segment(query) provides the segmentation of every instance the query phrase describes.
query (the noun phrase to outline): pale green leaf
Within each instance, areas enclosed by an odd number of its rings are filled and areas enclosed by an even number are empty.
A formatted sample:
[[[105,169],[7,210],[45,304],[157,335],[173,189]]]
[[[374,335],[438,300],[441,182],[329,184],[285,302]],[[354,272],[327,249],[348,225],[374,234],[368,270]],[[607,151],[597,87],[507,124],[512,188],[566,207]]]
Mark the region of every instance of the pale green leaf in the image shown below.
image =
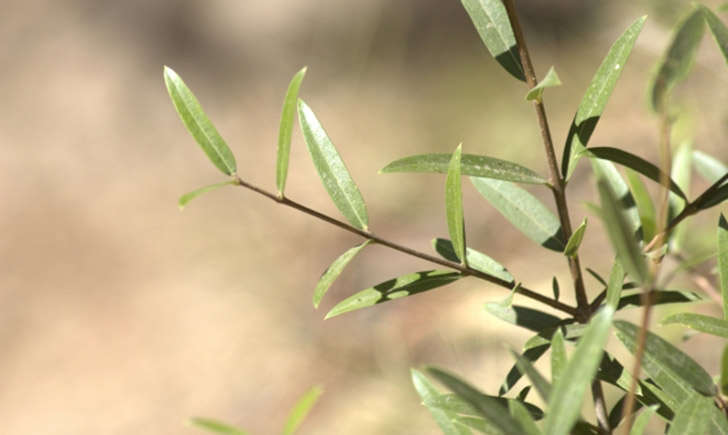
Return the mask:
[[[672,315],[662,320],[661,324],[665,325],[670,324],[680,324],[701,332],[725,338],[728,338],[728,320],[721,319],[694,313],[685,312]]]
[[[644,351],[643,368],[664,391],[680,403],[693,390],[710,397],[716,393],[716,388],[710,375],[695,361],[676,347],[655,334],[648,331]],[[617,336],[632,354],[636,351],[639,327],[626,321],[614,321],[615,327],[618,331]]]
[[[470,268],[501,279],[510,283],[515,284],[513,276],[508,272],[506,268],[496,261],[484,254],[466,246],[466,262]],[[451,240],[437,238],[432,240],[432,245],[436,252],[446,259],[457,263],[459,260],[455,252]]]
[[[728,29],[720,19],[708,8],[702,5],[698,6],[703,12],[705,20],[712,35],[727,62],[728,62]],[[726,3],[720,7],[725,10]]]
[[[446,182],[446,212],[448,228],[453,247],[460,263],[464,265],[466,261],[465,252],[465,240],[464,223],[460,166],[462,149],[462,145],[459,145],[453,154],[449,166]]]
[[[724,319],[728,319],[728,222],[721,213],[717,230],[717,263],[718,267],[720,284],[722,295]]]
[[[225,186],[238,184],[237,180],[232,180],[208,185],[187,193],[181,196],[178,201],[179,210],[183,210],[186,205],[191,201],[197,197],[201,195]]]
[[[571,176],[578,160],[577,154],[586,147],[591,136],[600,118],[620,76],[645,22],[647,16],[643,16],[632,23],[612,46],[594,76],[578,108],[569,131],[564,149],[561,168],[563,176],[567,181]]]
[[[491,54],[500,65],[513,76],[521,81],[525,81],[525,77],[513,31],[505,8],[501,0],[461,0],[464,7],[471,19],[481,39]]]
[[[568,435],[579,418],[580,410],[584,395],[592,381],[602,358],[602,354],[607,341],[614,311],[611,307],[604,307],[592,318],[586,331],[579,341],[571,358],[564,370],[568,374],[555,383],[549,401],[549,411],[546,418],[544,432],[550,435]]]
[[[697,172],[711,184],[716,182],[724,175],[728,172],[728,166],[727,166],[717,159],[703,152],[697,150],[692,152],[693,164]]]
[[[164,78],[167,89],[177,112],[188,130],[214,165],[221,171],[227,175],[232,175],[236,173],[236,162],[233,154],[214,126],[204,112],[199,102],[175,71],[165,65],[164,70]]]
[[[568,241],[564,250],[564,254],[569,257],[573,257],[577,255],[580,246],[584,236],[585,231],[587,226],[587,222],[586,217],[572,234]]]
[[[564,341],[564,337],[561,329],[558,329],[551,338],[551,375],[552,383],[557,383],[564,373],[568,361]]]
[[[291,142],[297,100],[300,87],[306,73],[307,67],[304,67],[296,73],[291,80],[284,98],[280,123],[277,153],[276,178],[276,184],[279,196],[283,196],[287,177]]]
[[[353,258],[365,247],[372,241],[368,240],[360,244],[349,249],[335,260],[326,270],[322,275],[315,289],[313,297],[313,304],[315,308],[318,308],[321,300],[330,287]]]
[[[193,425],[212,433],[227,435],[247,435],[247,432],[243,430],[222,422],[216,420],[205,418],[196,417],[191,419],[189,423]]]
[[[542,177],[532,170],[515,163],[487,156],[468,154],[462,154],[461,165],[461,171],[462,175],[490,178],[530,184],[547,184],[547,180]],[[452,154],[434,153],[406,157],[392,162],[380,170],[380,173],[414,172],[433,173],[447,173]]]
[[[480,412],[466,400],[457,394],[448,393],[446,394],[440,394],[429,397],[424,403],[425,406],[429,406],[463,416],[479,416]],[[543,411],[537,407],[527,402],[520,402],[535,420],[543,418]],[[508,403],[512,401],[518,401],[518,399],[513,399],[487,395],[481,393],[481,395],[497,403],[504,408],[508,407]]]
[[[527,358],[525,358],[512,350],[510,352],[516,361],[516,365],[520,371],[526,375],[530,379],[531,383],[544,401],[547,402],[551,393],[552,388],[550,383],[543,377]]]
[[[534,87],[530,89],[526,96],[526,100],[531,101],[542,101],[543,95],[546,88],[552,87],[561,86],[562,84],[553,66],[548,70],[548,71],[544,78]]]
[[[645,242],[649,242],[656,234],[656,212],[654,204],[645,186],[637,172],[627,168],[626,173],[632,196],[634,199],[639,215],[642,231],[642,237]]]
[[[462,277],[460,273],[441,270],[431,270],[406,275],[386,281],[361,291],[345,299],[332,308],[326,315],[326,319],[348,312],[372,306],[377,304],[404,297],[413,295],[452,283]]]
[[[507,220],[528,237],[537,243],[547,248],[559,252],[563,251],[565,244],[558,218],[537,199],[533,195],[509,182],[484,178],[471,177],[472,182],[480,194],[488,200]]]
[[[632,233],[637,235],[641,229],[641,223],[640,216],[635,204],[636,202],[631,193],[628,185],[623,178],[616,166],[611,162],[607,160],[597,159],[590,159],[591,166],[593,171],[597,176],[601,175],[609,184],[619,200],[619,202],[626,212]],[[593,205],[588,205],[597,217],[603,219],[601,207],[596,207]]]
[[[456,418],[456,413],[434,406],[425,404],[433,418],[445,435],[470,435],[471,431],[458,425],[454,421]],[[420,371],[411,368],[411,376],[413,384],[424,404],[434,399],[441,394]]]
[[[683,192],[690,192],[692,150],[692,146],[690,142],[685,142],[678,147],[674,155],[671,170],[671,177]],[[685,199],[677,196],[672,193],[670,195],[671,206],[676,214],[682,211],[686,203]],[[673,231],[673,238],[678,236]],[[682,226],[677,227],[682,229]]]
[[[651,85],[649,92],[652,109],[659,113],[664,112],[669,101],[669,97],[673,87],[687,76],[692,66],[696,52],[704,32],[704,19],[700,9],[695,9],[680,21],[677,27],[672,41],[658,65],[656,74]]]
[[[655,413],[658,408],[655,404],[644,409],[640,415],[636,418],[632,427],[630,430],[629,435],[643,435],[651,418]]]
[[[303,135],[317,171],[325,187],[336,206],[352,225],[364,231],[368,230],[368,218],[365,203],[359,190],[333,144],[322,126],[309,106],[299,99],[298,104],[298,110],[299,120]]]
[[[610,306],[615,310],[619,309],[618,307],[622,290],[625,273],[620,261],[616,259],[610,272],[609,279],[606,290],[606,305]]]
[[[323,392],[323,389],[319,386],[314,386],[300,397],[290,412],[283,429],[283,435],[292,435],[302,423]]]
[[[533,417],[526,407],[522,403],[517,400],[509,400],[508,405],[511,416],[517,421],[519,422],[523,430],[524,435],[540,435],[541,431],[534,421]]]
[[[674,418],[667,433],[669,435],[702,435],[707,434],[711,416],[715,407],[712,399],[693,393],[677,410]]]

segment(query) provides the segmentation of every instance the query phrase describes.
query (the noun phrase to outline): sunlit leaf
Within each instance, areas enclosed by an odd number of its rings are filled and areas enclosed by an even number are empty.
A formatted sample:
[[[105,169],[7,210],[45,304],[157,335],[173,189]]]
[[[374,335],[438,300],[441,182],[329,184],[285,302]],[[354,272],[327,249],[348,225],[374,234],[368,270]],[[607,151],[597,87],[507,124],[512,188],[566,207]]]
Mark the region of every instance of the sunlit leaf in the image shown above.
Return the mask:
[[[539,435],[542,433],[536,424],[531,414],[522,403],[517,400],[509,400],[508,405],[511,416],[521,425],[524,435]]]
[[[571,125],[564,149],[561,168],[564,177],[567,181],[571,176],[578,160],[577,154],[586,147],[591,136],[601,116],[619,78],[645,22],[647,16],[643,16],[632,23],[627,29],[616,41],[612,46],[597,71],[580,103]]]
[[[314,386],[300,397],[292,409],[287,419],[283,429],[283,435],[292,435],[302,423],[323,392],[323,389],[319,386]]]
[[[610,306],[617,311],[620,307],[618,307],[622,290],[625,273],[621,263],[616,259],[610,272],[609,279],[606,290],[606,305]]]
[[[499,263],[488,256],[466,246],[466,262],[471,269],[477,270],[486,274],[494,276],[510,283],[514,283],[514,277],[508,272],[506,268]],[[453,248],[452,241],[438,238],[432,240],[433,248],[444,258],[457,263],[459,260]]]
[[[361,230],[367,231],[368,219],[365,203],[359,190],[333,144],[313,112],[303,101],[298,99],[298,110],[299,120],[306,144],[311,155],[317,171],[325,187],[336,206],[350,223]]]
[[[175,108],[184,124],[213,164],[221,171],[229,176],[236,173],[236,162],[233,154],[214,126],[207,117],[197,99],[174,70],[164,66],[164,78],[167,89]]]
[[[201,418],[197,417],[190,420],[190,424],[205,430],[212,433],[227,435],[247,435],[247,432],[243,430],[222,422],[216,420],[205,418]]]
[[[546,184],[547,180],[531,170],[518,164],[511,162],[491,157],[469,154],[462,154],[461,163],[461,171],[462,175],[490,178],[530,184]],[[434,153],[406,157],[392,162],[380,170],[380,173],[414,172],[429,173],[447,173],[452,154]]]
[[[667,433],[669,435],[702,435],[707,434],[711,416],[715,407],[712,399],[693,393],[677,410],[674,418]]]
[[[697,150],[692,152],[693,164],[697,172],[707,181],[712,184],[716,182],[724,175],[728,172],[728,166],[724,165],[721,161],[703,152]]]
[[[721,213],[717,230],[717,261],[723,305],[724,319],[728,319],[728,222]]]
[[[456,417],[456,413],[433,406],[425,403],[432,400],[441,394],[430,382],[424,374],[417,370],[411,368],[411,377],[415,388],[423,402],[430,412],[433,418],[445,435],[470,435],[471,431],[458,425],[453,421]]]
[[[284,98],[280,123],[277,153],[276,176],[276,184],[279,196],[283,196],[287,177],[291,142],[297,100],[300,87],[308,67],[304,67],[294,75],[289,84],[288,89]]]
[[[555,383],[549,401],[548,413],[546,417],[544,432],[551,435],[568,435],[579,418],[580,410],[584,395],[592,381],[602,358],[602,354],[607,341],[614,311],[611,307],[604,307],[592,318],[586,331],[579,341],[571,358],[564,370],[568,374]]]
[[[576,256],[579,248],[583,239],[585,231],[587,226],[587,222],[586,217],[572,234],[568,241],[564,250],[564,255],[571,257]]]
[[[406,275],[386,281],[375,286],[361,291],[341,301],[328,312],[326,319],[348,312],[372,306],[381,303],[400,298],[413,295],[449,284],[461,278],[461,273],[441,270],[431,270]]]
[[[632,427],[630,430],[629,435],[643,435],[651,418],[655,413],[658,407],[659,406],[653,405],[644,409],[640,415],[636,418]]]
[[[440,394],[429,397],[423,404],[459,415],[476,416],[480,415],[480,412],[466,400],[457,394],[446,393],[448,394]],[[543,411],[532,404],[525,402],[520,402],[535,420],[543,418]],[[481,395],[486,397],[494,401],[504,408],[508,407],[508,402],[515,401],[519,399],[513,399],[486,395],[481,393]]]
[[[208,185],[187,193],[181,196],[178,201],[178,205],[180,210],[184,209],[187,204],[194,199],[199,196],[227,185],[233,185],[237,184],[237,180],[231,180],[224,182]]]
[[[639,175],[631,169],[627,168],[626,173],[632,196],[634,199],[640,219],[643,240],[648,243],[656,234],[656,213],[654,204],[646,188]]]
[[[558,218],[537,199],[533,195],[510,182],[483,178],[471,177],[472,182],[480,194],[488,200],[507,220],[528,237],[537,243],[545,247],[559,252],[563,251],[565,244]]]
[[[464,7],[471,19],[481,39],[491,54],[500,65],[513,76],[522,81],[526,81],[516,42],[506,10],[501,0],[461,0]]]
[[[552,389],[550,384],[538,371],[527,358],[525,358],[516,352],[510,351],[516,361],[516,365],[522,373],[523,373],[530,379],[531,383],[544,401],[548,401]]]
[[[313,304],[315,308],[318,308],[321,300],[330,287],[349,263],[362,249],[372,241],[368,240],[360,244],[349,249],[335,260],[326,270],[322,275],[315,289],[313,297]]]
[[[534,87],[530,89],[526,96],[526,100],[531,101],[541,101],[546,88],[560,86],[562,84],[553,66],[548,70],[548,71],[544,78]]]
[[[628,185],[625,181],[614,163],[607,160],[597,159],[590,159],[593,172],[598,176],[602,176],[604,180],[608,183],[619,199],[619,203],[625,211],[627,215],[630,228],[633,234],[637,235],[641,229],[641,219]],[[603,220],[602,209],[598,206],[598,211],[594,210],[594,212],[599,218]]]
[[[651,301],[651,305],[658,305],[678,303],[684,303],[701,302],[705,300],[697,293],[689,291],[671,290],[653,290],[650,295]],[[644,306],[642,295],[643,295],[642,291],[637,293],[621,296],[618,303],[617,310],[629,308],[636,308]]]
[[[494,425],[506,435],[522,435],[523,431],[519,423],[510,416],[507,408],[494,398],[485,395],[457,377],[437,368],[428,368],[428,372],[442,383],[449,389],[469,404],[485,419]]]
[[[672,88],[686,77],[691,69],[696,52],[703,35],[705,26],[703,16],[700,10],[696,8],[690,13],[678,24],[672,41],[659,64],[649,92],[651,106],[657,113],[662,113],[666,108]]]
[[[648,331],[644,351],[643,368],[663,390],[677,400],[681,400],[694,390],[710,397],[716,393],[716,388],[710,375],[695,361],[676,347],[655,334]],[[639,327],[626,321],[614,321],[615,327],[618,331],[617,336],[632,354],[636,351]]]
[[[665,325],[670,324],[680,324],[688,327],[694,330],[721,337],[728,338],[728,320],[721,319],[694,313],[684,312],[672,315],[662,320],[661,324]]]
[[[685,142],[680,145],[674,155],[671,170],[671,177],[684,193],[690,191],[691,166],[692,156],[692,146],[690,142]],[[684,207],[686,203],[685,199],[676,196],[671,193],[670,197],[671,205],[675,213],[679,213]]]
[[[565,368],[568,361],[565,347],[563,333],[559,328],[551,338],[551,365],[552,383],[557,383],[564,373]]]
[[[449,166],[446,182],[446,212],[448,228],[453,247],[460,263],[464,265],[466,261],[465,254],[465,238],[463,209],[460,164],[461,160],[462,145],[459,145],[453,154]]]

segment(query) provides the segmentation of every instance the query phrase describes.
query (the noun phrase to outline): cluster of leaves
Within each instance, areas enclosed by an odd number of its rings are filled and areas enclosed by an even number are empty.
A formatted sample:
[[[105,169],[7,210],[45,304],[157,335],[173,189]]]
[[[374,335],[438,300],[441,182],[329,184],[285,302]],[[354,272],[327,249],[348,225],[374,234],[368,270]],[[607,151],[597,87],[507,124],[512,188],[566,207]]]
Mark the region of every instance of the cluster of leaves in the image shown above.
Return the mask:
[[[313,304],[317,308],[333,282],[362,250],[375,243],[437,264],[447,269],[418,271],[381,282],[340,301],[326,314],[327,318],[435,289],[469,276],[512,290],[505,300],[486,304],[487,313],[535,333],[520,352],[511,351],[515,362],[496,395],[485,394],[457,376],[437,368],[428,368],[426,372],[452,392],[443,394],[422,371],[412,370],[412,383],[441,429],[448,434],[492,433],[527,434],[610,433],[621,424],[633,434],[642,434],[653,415],[663,419],[672,434],[728,433],[724,395],[728,395],[728,346],[724,350],[718,382],[687,354],[641,325],[614,319],[616,311],[642,306],[648,319],[651,305],[689,303],[705,299],[705,294],[667,289],[669,280],[660,278],[662,258],[681,253],[685,219],[728,200],[728,168],[720,161],[683,143],[679,145],[671,164],[660,167],[628,151],[616,148],[587,146],[646,20],[643,16],[632,23],[610,48],[578,107],[564,146],[560,167],[549,153],[550,137],[544,139],[552,173],[548,178],[517,163],[464,152],[460,143],[452,154],[423,154],[402,158],[385,166],[380,173],[412,172],[445,174],[445,206],[450,239],[433,239],[434,256],[408,248],[371,233],[364,199],[337,150],[311,108],[297,97],[307,68],[300,70],[292,79],[284,100],[278,146],[275,194],[252,185],[238,177],[235,157],[206,115],[194,95],[175,72],[165,66],[164,79],[171,98],[184,124],[215,166],[231,179],[205,187],[180,197],[180,208],[198,195],[226,185],[238,185],[363,237],[364,241],[341,254],[323,274],[314,291]],[[554,277],[553,297],[524,287],[501,263],[467,245],[461,183],[466,175],[478,192],[518,230],[542,247],[565,256],[571,268],[577,307],[560,302],[560,286]],[[461,0],[487,49],[510,75],[530,85],[525,99],[533,102],[542,125],[548,129],[543,102],[544,91],[561,83],[553,67],[537,84],[511,0]],[[650,104],[668,132],[675,116],[671,98],[673,88],[689,74],[698,45],[707,27],[728,61],[728,29],[709,8],[697,4],[679,23],[670,44],[658,66],[650,90]],[[588,158],[595,176],[600,202],[590,208],[603,222],[616,257],[607,279],[588,269],[601,283],[600,295],[587,301],[578,256],[588,225],[586,218],[572,232],[564,192],[580,159]],[[296,112],[305,143],[327,192],[346,221],[337,220],[286,198],[284,193]],[[728,339],[728,222],[721,214],[717,228],[717,259],[720,293],[711,296],[723,307],[723,319],[683,311],[663,319],[662,324],[680,324],[697,331]],[[631,374],[605,347],[612,329],[622,344],[640,360]],[[518,183],[541,186],[554,192],[558,217]],[[712,185],[692,200],[688,198],[692,166]],[[530,298],[563,313],[563,317],[512,303],[515,295]],[[590,385],[596,408],[596,423],[585,421],[579,412]],[[622,390],[620,399],[608,410],[600,389],[603,382]],[[237,429],[204,419],[194,421],[205,428],[223,433],[243,433]],[[533,365],[550,349],[551,367],[550,382]],[[526,400],[532,387],[547,406],[544,410]],[[662,198],[652,198],[642,179],[655,181]],[[524,374],[530,384],[511,398],[509,394]],[[306,411],[318,395],[317,389],[312,400],[304,398]],[[670,150],[668,133],[663,145]],[[648,377],[638,377],[642,368]],[[626,180],[618,168],[625,168]]]

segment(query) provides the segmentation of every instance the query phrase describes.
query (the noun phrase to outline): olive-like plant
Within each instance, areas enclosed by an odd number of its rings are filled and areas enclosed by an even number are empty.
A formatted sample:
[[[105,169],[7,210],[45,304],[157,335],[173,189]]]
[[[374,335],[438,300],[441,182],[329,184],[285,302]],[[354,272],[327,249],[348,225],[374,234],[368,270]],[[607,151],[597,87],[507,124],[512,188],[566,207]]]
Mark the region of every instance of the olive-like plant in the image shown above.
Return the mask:
[[[697,274],[696,264],[683,256],[686,219],[728,200],[728,168],[720,161],[683,143],[674,150],[670,142],[677,107],[670,102],[673,88],[689,74],[698,47],[707,29],[728,61],[728,29],[709,8],[695,4],[678,25],[649,87],[649,103],[660,121],[660,164],[654,164],[624,149],[587,146],[647,18],[637,18],[611,46],[575,113],[559,163],[553,143],[543,96],[548,87],[561,84],[553,68],[538,81],[512,0],[461,0],[488,51],[513,78],[525,82],[539,126],[549,172],[545,177],[518,163],[463,152],[461,144],[450,154],[423,154],[406,157],[386,165],[380,172],[424,172],[445,174],[445,206],[450,239],[433,239],[435,255],[418,251],[371,232],[363,196],[313,110],[297,96],[307,68],[295,74],[285,95],[279,132],[275,193],[253,185],[238,175],[235,157],[206,115],[194,95],[172,69],[164,67],[164,80],[173,103],[186,127],[215,166],[230,178],[180,197],[180,207],[204,192],[227,185],[243,187],[356,235],[364,240],[333,261],[314,289],[313,304],[316,308],[342,270],[364,249],[374,243],[432,263],[439,269],[414,272],[390,279],[356,293],[334,305],[327,318],[438,288],[467,277],[485,281],[510,291],[505,300],[486,304],[487,311],[498,318],[536,333],[519,352],[512,352],[515,362],[495,394],[487,394],[455,375],[435,367],[411,371],[414,387],[444,433],[461,435],[476,432],[520,435],[586,433],[643,433],[650,419],[662,419],[671,434],[728,434],[728,345],[723,351],[720,373],[715,378],[679,348],[649,330],[651,307],[660,304],[687,304],[705,298],[723,306],[723,319],[684,311],[661,320],[662,324],[680,324],[697,331],[728,339],[728,223],[721,213],[716,230],[717,252],[701,262],[717,257],[717,286],[710,286],[711,276],[702,276],[704,285],[700,292],[669,290],[665,286],[676,273]],[[527,287],[494,259],[466,244],[461,185],[466,175],[479,193],[519,230],[542,247],[564,257],[570,273],[576,306],[560,301],[558,282],[552,292]],[[600,203],[590,210],[600,218],[616,257],[606,280],[590,270],[602,284],[598,296],[589,300],[579,248],[588,228],[586,218],[575,230],[570,219],[567,186],[579,161],[589,161],[595,176]],[[291,138],[297,113],[304,140],[325,188],[345,220],[330,217],[285,196]],[[557,217],[518,184],[540,185],[552,193]],[[611,331],[635,358],[632,367],[615,357],[606,345]],[[293,414],[285,433],[292,432],[321,392],[313,389]],[[691,200],[689,187],[692,167],[712,185]],[[614,319],[615,312],[641,306],[641,325]],[[239,429],[209,420],[196,419],[198,426],[222,433],[245,433]],[[530,298],[561,315],[513,304],[514,296]],[[580,409],[589,390],[596,415],[592,422],[582,418]],[[548,379],[532,364],[550,350],[551,371]],[[603,392],[603,382],[623,391],[618,401],[608,405]],[[532,386],[546,405],[544,410],[525,400]],[[524,374],[530,385],[515,395],[511,390]],[[675,257],[678,267],[670,270],[663,266],[665,257]],[[652,196],[642,182],[645,178],[657,183]],[[451,392],[443,392],[432,384],[433,378]]]

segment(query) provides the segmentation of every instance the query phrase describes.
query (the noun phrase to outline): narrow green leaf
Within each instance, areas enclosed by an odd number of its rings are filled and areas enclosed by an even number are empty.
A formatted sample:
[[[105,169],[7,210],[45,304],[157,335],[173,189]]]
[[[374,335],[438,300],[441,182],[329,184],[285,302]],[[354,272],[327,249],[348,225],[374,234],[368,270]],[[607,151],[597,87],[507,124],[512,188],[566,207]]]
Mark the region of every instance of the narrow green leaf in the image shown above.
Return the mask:
[[[532,384],[544,401],[548,402],[552,390],[551,385],[536,369],[527,358],[525,358],[512,350],[510,352],[516,361],[516,365],[522,373],[524,373],[530,380]]]
[[[413,295],[452,283],[462,277],[459,273],[441,270],[431,270],[406,275],[386,281],[361,291],[341,301],[328,312],[326,319],[348,312],[372,306],[381,303],[400,298]]]
[[[196,417],[191,419],[190,422],[193,426],[196,426],[209,432],[220,434],[229,435],[245,435],[248,433],[246,431],[216,420],[205,418]]]
[[[642,413],[636,418],[632,427],[628,435],[643,435],[651,418],[655,413],[659,406],[654,405],[644,409]]]
[[[639,215],[642,231],[642,237],[645,242],[649,242],[656,234],[656,213],[654,204],[644,184],[638,174],[627,167],[626,174],[632,196],[634,199]]]
[[[523,430],[524,435],[539,435],[542,433],[536,424],[531,414],[522,403],[516,400],[509,400],[508,405],[510,414],[520,425]]]
[[[578,420],[584,395],[592,381],[602,358],[602,354],[607,341],[614,311],[611,307],[604,307],[592,318],[586,331],[579,341],[572,357],[564,370],[570,375],[562,377],[554,386],[549,402],[549,411],[546,418],[544,432],[551,435],[567,435]]]
[[[703,435],[708,433],[708,429],[712,412],[715,407],[712,399],[694,393],[683,402],[682,406],[678,409],[667,433],[669,435]]]
[[[690,142],[683,142],[678,148],[674,155],[671,170],[671,177],[683,192],[690,192],[690,186],[692,151],[692,146]],[[670,204],[675,214],[679,213],[684,207],[686,203],[685,199],[670,193]],[[673,235],[675,235],[673,230]]]
[[[313,304],[315,308],[318,308],[321,300],[330,287],[353,258],[365,247],[372,241],[367,239],[366,241],[349,249],[335,260],[326,270],[322,275],[315,289],[313,297]]]
[[[610,273],[606,291],[606,304],[616,310],[618,309],[625,273],[623,267],[617,258],[615,261]]]
[[[519,423],[510,416],[506,407],[494,398],[485,395],[457,377],[439,369],[431,367],[427,371],[442,383],[449,389],[476,409],[482,417],[502,431],[505,435],[522,435],[523,431]]]
[[[605,180],[603,175],[598,173],[597,185],[601,201],[603,219],[606,226],[607,232],[612,245],[616,252],[619,261],[630,276],[641,284],[647,280],[648,272],[646,263],[640,247],[633,233],[624,209],[620,204],[615,193],[612,189],[609,183]]]
[[[475,416],[479,416],[480,412],[466,400],[457,394],[449,394],[439,394],[428,398],[424,403],[425,406],[429,406],[459,415]],[[521,402],[534,419],[539,419],[543,418],[543,411],[537,407],[527,402]],[[487,395],[481,393],[481,395],[494,401],[504,408],[508,407],[508,403],[517,399],[506,398]]]
[[[323,389],[319,386],[314,386],[300,397],[292,409],[287,419],[283,429],[283,435],[292,435],[302,423],[323,392]]]
[[[514,278],[506,268],[499,263],[488,256],[466,246],[466,262],[470,268],[501,279],[510,283],[515,284]],[[432,245],[436,252],[446,259],[455,262],[460,261],[455,252],[451,241],[446,239],[437,238],[432,240]]]
[[[460,416],[455,419],[454,422],[457,426],[463,429],[470,430],[474,430],[486,434],[495,434],[500,435],[501,432],[494,426],[487,421],[481,418],[477,417],[472,417]]]
[[[462,175],[490,178],[530,184],[547,184],[548,181],[535,172],[518,164],[508,161],[486,156],[469,154],[462,154],[461,165],[461,171]],[[452,154],[434,153],[406,157],[392,162],[380,170],[380,173],[414,172],[423,173],[447,173]]]
[[[587,224],[587,219],[585,218],[576,230],[572,234],[568,241],[564,250],[564,254],[569,257],[573,257],[577,255],[580,246],[583,239]]]
[[[464,265],[466,263],[465,248],[464,216],[463,211],[461,177],[461,164],[462,144],[459,144],[453,154],[449,166],[446,182],[446,211],[448,228],[454,249],[460,263]]]
[[[283,196],[287,177],[291,142],[297,100],[300,87],[306,73],[308,67],[304,67],[296,73],[291,80],[284,98],[280,123],[277,153],[276,178],[276,183],[279,196]]]
[[[721,362],[720,386],[720,390],[722,394],[728,396],[728,343],[724,348],[722,355]]]
[[[365,204],[360,192],[350,175],[343,161],[314,113],[306,103],[299,99],[298,106],[299,122],[309,151],[317,171],[325,187],[336,206],[350,223],[361,230],[368,231],[368,218]]]
[[[555,327],[561,323],[562,319],[547,313],[532,308],[515,305],[507,305],[500,302],[490,302],[485,304],[485,308],[488,313],[502,320],[535,332],[540,332],[545,329]]]
[[[717,230],[717,262],[719,273],[720,284],[722,295],[724,318],[728,320],[728,223],[722,213],[719,218],[719,222]]]
[[[685,312],[672,315],[664,319],[661,323],[662,325],[673,324],[680,324],[701,332],[725,338],[728,338],[728,320],[721,319],[694,313]]]
[[[562,160],[562,173],[566,181],[570,178],[579,158],[577,154],[586,147],[612,93],[645,22],[647,16],[643,16],[632,23],[612,46],[594,76],[576,112],[568,134]]]
[[[562,252],[565,245],[560,225],[558,218],[537,199],[533,195],[509,182],[484,178],[471,177],[472,182],[480,194],[484,197],[509,221],[525,235],[537,243],[549,249]]]
[[[217,189],[224,186],[238,184],[237,180],[232,180],[224,182],[208,185],[187,193],[181,196],[178,201],[179,210],[183,210],[186,205],[191,201],[197,197],[201,195]]]
[[[716,393],[716,388],[711,377],[700,365],[687,355],[671,344],[648,330],[644,353],[643,366],[645,370],[663,390],[677,400],[682,400],[693,390],[710,397]],[[626,321],[614,321],[615,327],[618,331],[617,336],[632,354],[636,351],[637,336],[640,328]]]
[[[594,147],[584,151],[585,154],[591,157],[607,160],[627,167],[649,178],[658,183],[662,183],[663,178],[668,178],[657,166],[642,158],[626,151],[610,147]],[[674,180],[669,179],[670,186],[670,190],[683,199],[686,199],[686,196]]]
[[[696,8],[680,21],[677,27],[672,41],[659,64],[650,89],[650,102],[653,110],[659,113],[663,113],[668,103],[670,93],[673,87],[687,76],[692,66],[696,52],[703,35],[705,26],[703,16],[700,10]]]
[[[703,13],[709,29],[714,39],[727,62],[728,62],[728,29],[720,19],[708,8],[702,5],[698,6]],[[724,4],[720,9],[724,9],[726,5]]]
[[[507,394],[521,378],[523,374],[515,363],[507,374],[499,390],[499,395]],[[550,342],[546,341],[546,343],[532,346],[525,349],[522,355],[522,357],[533,363],[539,359],[550,347]],[[532,338],[542,338],[537,335]]]
[[[630,231],[637,236],[641,230],[641,222],[639,214],[635,204],[635,200],[631,193],[628,185],[625,181],[614,163],[607,160],[597,159],[590,159],[591,166],[593,171],[597,176],[601,175],[609,184],[619,200],[620,204],[626,212],[630,226]],[[601,207],[598,207],[598,212],[594,213],[601,219],[603,219]]]
[[[693,164],[697,172],[707,181],[712,184],[716,182],[724,175],[728,172],[728,166],[724,165],[721,161],[703,152],[697,150],[692,152]]]
[[[424,405],[427,407],[433,418],[445,435],[470,435],[471,431],[458,425],[454,421],[457,415],[453,412],[429,405]],[[424,403],[435,398],[441,394],[420,371],[411,368],[411,376],[414,387]]]
[[[506,10],[501,0],[461,0],[464,7],[471,19],[481,39],[491,54],[500,65],[514,77],[524,82],[525,78],[516,42]]]
[[[700,295],[694,292],[674,290],[654,290],[650,296],[652,300],[651,305],[659,305],[677,303],[683,303],[700,302],[704,300]],[[618,303],[617,310],[628,308],[637,308],[643,306],[642,292],[638,292],[633,294],[621,296]]]
[[[214,126],[207,117],[197,99],[175,71],[165,65],[164,70],[164,80],[171,99],[182,121],[188,130],[214,165],[221,171],[227,175],[232,175],[236,173],[236,162],[233,154]]]
[[[558,281],[556,277],[552,277],[552,290],[554,297],[554,299],[558,301],[560,297],[560,289]]]
[[[553,66],[551,66],[544,78],[534,87],[530,89],[525,98],[528,101],[542,101],[543,95],[546,88],[551,87],[561,86],[562,84]]]
[[[716,190],[711,194],[706,196],[701,199],[700,203],[696,205],[699,210],[704,210],[712,207],[719,204],[728,199],[728,183],[720,185],[722,186]]]
[[[564,339],[562,331],[558,329],[551,338],[551,375],[552,383],[557,383],[563,374],[568,361],[564,343]]]

